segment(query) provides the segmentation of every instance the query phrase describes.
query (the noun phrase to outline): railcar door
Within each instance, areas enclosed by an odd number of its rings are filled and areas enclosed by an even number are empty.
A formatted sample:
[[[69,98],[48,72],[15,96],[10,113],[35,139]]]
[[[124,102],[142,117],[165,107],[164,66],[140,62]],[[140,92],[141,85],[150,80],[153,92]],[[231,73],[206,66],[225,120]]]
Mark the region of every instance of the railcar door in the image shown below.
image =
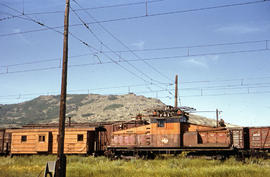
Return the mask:
[[[48,143],[48,153],[51,154],[52,154],[53,144],[53,137],[52,132],[49,132]]]
[[[95,147],[96,141],[95,131],[87,131],[87,153],[90,154],[94,152],[95,151]]]
[[[4,153],[4,145],[5,139],[4,138],[5,134],[5,130],[0,130],[0,142],[1,140],[0,147],[0,154]]]

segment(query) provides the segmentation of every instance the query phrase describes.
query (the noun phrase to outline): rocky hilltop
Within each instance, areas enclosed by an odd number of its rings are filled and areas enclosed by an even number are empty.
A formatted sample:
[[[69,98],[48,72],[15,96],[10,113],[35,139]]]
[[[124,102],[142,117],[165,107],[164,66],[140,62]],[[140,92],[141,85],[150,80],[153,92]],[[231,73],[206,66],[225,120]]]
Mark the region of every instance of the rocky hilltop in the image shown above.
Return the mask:
[[[79,94],[78,94],[67,95],[67,116],[70,116],[73,122],[92,122],[115,121],[122,121],[133,119],[138,113],[146,114],[148,110],[159,107],[163,107],[165,105],[160,100],[153,98],[148,98],[144,96],[138,96],[134,94],[118,95]],[[40,96],[32,100],[17,104],[1,105],[0,114],[0,127],[16,127],[27,124],[48,123],[58,122],[59,112],[59,104],[60,96],[50,95],[52,96]],[[215,120],[195,115],[190,115],[189,121],[193,123],[208,125],[215,125]]]
[[[117,95],[112,95],[84,94],[72,94],[67,96],[67,116],[70,116],[74,122],[99,122],[104,121],[125,120],[129,120],[134,117],[139,113],[147,113],[144,111],[150,109],[164,105],[160,100],[152,98],[148,98],[143,96],[136,96],[135,94]],[[59,104],[60,96],[50,95],[52,96],[40,96],[32,100],[17,104],[1,105],[0,114],[0,121],[1,127],[6,126],[18,126],[31,123],[50,123],[58,121],[59,113]]]

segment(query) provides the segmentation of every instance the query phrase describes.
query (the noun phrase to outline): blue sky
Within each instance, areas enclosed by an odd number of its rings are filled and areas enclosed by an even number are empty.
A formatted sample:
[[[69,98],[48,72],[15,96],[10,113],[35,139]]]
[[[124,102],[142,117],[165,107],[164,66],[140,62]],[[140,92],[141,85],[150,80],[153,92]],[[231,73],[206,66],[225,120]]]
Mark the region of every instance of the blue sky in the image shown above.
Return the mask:
[[[270,49],[270,35],[270,1],[231,7],[155,16],[150,15],[169,12],[194,9],[254,1],[241,1],[185,0],[181,1],[173,0],[161,0],[159,1],[149,2],[147,11],[150,16],[141,18],[102,23],[103,27],[123,42],[125,47],[111,36],[98,24],[88,24],[92,32],[90,32],[82,25],[70,27],[70,32],[96,49],[96,51],[85,46],[71,36],[69,38],[69,56],[82,56],[78,57],[70,57],[68,75],[68,93],[126,94],[129,90],[139,95],[158,98],[167,104],[174,104],[173,96],[167,90],[174,94],[172,83],[177,73],[179,77],[179,86],[181,105],[193,107],[200,111],[213,111],[217,108],[222,111],[221,116],[225,121],[235,124],[247,126],[260,126],[269,125],[270,95],[269,50],[265,50],[267,44]],[[41,95],[60,94],[61,69],[59,66],[63,48],[63,36],[51,30],[40,31],[6,36],[1,35],[39,29],[43,28],[32,21],[19,18],[13,18],[0,21],[0,46],[1,51],[0,68],[0,104],[8,104],[21,102]],[[4,0],[0,2],[27,14],[37,12],[64,11],[65,0],[13,0],[12,2]],[[142,16],[146,13],[145,3],[131,6],[86,10],[89,14],[99,21],[125,17]],[[64,13],[54,13],[52,14],[36,14],[27,16],[50,27],[63,26]],[[76,0],[84,8],[107,6],[118,4],[140,2],[144,1],[118,0],[114,1],[102,0],[96,1]],[[203,47],[162,50],[129,52],[125,46],[133,50],[139,50],[183,46],[194,46],[210,44],[221,44],[245,41],[259,41],[251,43]],[[13,15],[19,15],[18,13],[0,4],[0,19]],[[88,23],[95,22],[84,11],[76,11],[83,21]],[[70,10],[70,25],[81,23],[74,13]],[[148,65],[144,61],[122,62],[126,60],[134,60],[154,58],[163,58],[159,60],[147,60]],[[53,69],[30,72],[19,72],[17,71],[47,68],[55,68]],[[200,113],[211,118],[215,118],[215,113]],[[80,8],[71,0],[71,6],[74,10]],[[36,63],[6,67],[10,65],[30,62]],[[51,61],[38,63],[38,60],[56,59]],[[109,50],[105,46],[117,52],[103,54]],[[93,33],[99,38],[103,45],[94,37]],[[106,64],[111,59],[117,62]],[[252,52],[238,52],[252,50]],[[210,81],[208,82],[194,82],[196,81]],[[109,89],[96,89],[97,88],[111,88]],[[126,86],[118,88],[109,87]],[[165,60],[164,57],[171,57]],[[62,32],[63,28],[58,29]]]

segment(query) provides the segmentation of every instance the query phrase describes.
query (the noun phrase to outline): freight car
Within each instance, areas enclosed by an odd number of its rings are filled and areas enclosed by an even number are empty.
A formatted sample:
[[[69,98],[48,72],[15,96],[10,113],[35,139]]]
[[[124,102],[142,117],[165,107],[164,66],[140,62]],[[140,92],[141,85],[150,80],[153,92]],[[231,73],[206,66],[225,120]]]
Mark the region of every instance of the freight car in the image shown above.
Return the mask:
[[[29,128],[17,129],[12,131],[11,153],[12,155],[21,154],[56,154],[58,145],[57,141],[58,135],[58,128],[51,127],[49,128],[33,128],[27,129]],[[79,128],[73,127],[68,127],[65,132],[65,136],[64,153],[69,154],[86,154],[91,153],[95,151],[99,151],[99,140],[96,135],[103,130],[96,127],[83,127]]]
[[[4,128],[0,129],[0,154],[3,155],[8,155],[10,153],[11,141],[11,133],[9,129],[5,129]]]
[[[0,154],[20,155],[39,154],[57,154],[58,138],[58,124],[30,124],[16,129],[0,129]],[[145,121],[141,120],[122,122],[124,121],[107,122],[102,122],[89,124],[87,123],[71,123],[66,124],[65,136],[64,153],[67,154],[79,154],[81,155],[102,154],[106,148],[106,146],[110,144],[111,134],[113,131],[117,131],[139,126],[148,123]]]
[[[231,155],[244,156],[250,156],[255,151],[269,151],[270,147],[270,127],[233,127],[233,128],[205,126],[192,124],[188,122],[189,114],[179,109],[175,109],[170,107],[166,110],[158,110],[154,111],[153,115],[150,115],[150,124],[124,130],[112,132],[111,144],[107,148],[107,154],[111,156],[133,155],[154,157],[157,154],[178,154],[184,151],[188,151],[191,155],[201,155],[201,154],[219,157],[223,158]]]

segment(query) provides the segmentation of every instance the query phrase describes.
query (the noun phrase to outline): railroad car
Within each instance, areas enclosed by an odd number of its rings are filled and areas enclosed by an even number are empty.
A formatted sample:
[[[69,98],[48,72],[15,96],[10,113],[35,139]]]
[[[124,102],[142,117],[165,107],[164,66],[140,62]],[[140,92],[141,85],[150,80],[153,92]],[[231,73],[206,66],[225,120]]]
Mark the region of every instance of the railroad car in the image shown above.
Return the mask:
[[[3,155],[8,155],[10,153],[11,141],[11,134],[10,129],[7,129],[4,128],[0,129],[0,154]]]
[[[188,122],[188,114],[179,109],[174,109],[170,108],[169,110],[159,110],[154,112],[150,117],[150,124],[118,131],[112,132],[111,140],[111,144],[107,146],[108,154],[113,156],[130,155],[149,156],[151,157],[157,154],[165,153],[176,154],[186,151],[193,155],[202,155],[219,156],[223,158],[232,155],[247,157],[251,156],[254,151],[261,151],[265,152],[270,150],[270,127],[234,127],[230,128],[224,127],[215,127],[192,124]]]
[[[11,131],[12,136],[11,147],[10,151],[11,155],[22,154],[56,154],[58,145],[57,141],[58,137],[58,127],[37,127],[35,128],[26,128],[16,129]],[[99,137],[100,134],[106,130],[102,127],[96,127],[93,126],[89,127],[67,127],[65,131],[65,135],[64,154],[88,154],[101,151],[101,146],[100,144],[101,140]]]
[[[250,144],[250,149],[259,150],[269,150],[270,148],[270,127],[251,127],[249,128]]]
[[[93,124],[83,123],[72,123],[66,124],[64,146],[64,154],[78,154],[85,155],[98,154],[102,154],[110,143],[111,137],[112,132],[126,129],[143,125],[148,123],[140,119],[141,120],[135,120],[123,122],[124,121],[107,122],[91,123]],[[26,154],[57,154],[58,140],[57,142],[58,134],[58,124],[30,124],[16,129],[0,129],[0,138],[1,144],[0,149],[0,153],[3,154],[19,155]]]
[[[154,153],[171,153],[175,154],[180,153],[185,150],[193,150],[197,148],[205,150],[213,149],[218,150],[228,148],[226,149],[232,150],[231,145],[231,140],[228,135],[230,131],[223,129],[214,129],[210,126],[192,124],[188,122],[188,114],[179,109],[169,108],[166,110],[159,110],[154,112],[150,117],[150,124],[118,131],[112,132],[111,144],[107,147],[108,151],[113,154],[120,155],[125,154],[129,155],[136,154],[145,156],[146,155],[151,155]]]

